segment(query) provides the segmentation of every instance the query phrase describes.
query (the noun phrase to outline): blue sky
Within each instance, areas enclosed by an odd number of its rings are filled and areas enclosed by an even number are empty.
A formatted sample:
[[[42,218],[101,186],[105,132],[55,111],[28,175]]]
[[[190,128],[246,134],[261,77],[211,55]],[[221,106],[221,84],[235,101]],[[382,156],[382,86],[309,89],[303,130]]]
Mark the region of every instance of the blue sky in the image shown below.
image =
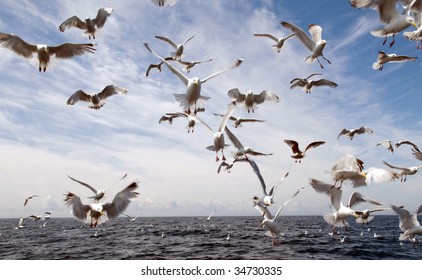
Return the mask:
[[[288,170],[289,175],[277,190],[273,212],[301,186],[307,186],[283,211],[284,215],[321,215],[329,210],[329,199],[308,186],[308,179],[315,178],[330,182],[327,172],[338,158],[349,152],[365,161],[365,167],[384,167],[382,160],[405,167],[421,164],[413,156],[408,146],[402,146],[392,154],[375,144],[384,138],[393,141],[410,140],[422,146],[420,80],[421,61],[399,64],[387,64],[382,72],[371,69],[379,50],[416,57],[422,52],[399,33],[392,48],[382,45],[383,38],[375,38],[368,32],[382,25],[375,10],[360,10],[352,8],[347,1],[278,1],[225,1],[179,0],[174,7],[158,8],[149,1],[25,1],[5,0],[0,11],[0,32],[16,34],[31,44],[59,45],[65,42],[80,43],[91,42],[76,28],[60,33],[57,27],[70,16],[94,17],[100,7],[113,7],[113,11],[96,41],[96,53],[61,61],[42,74],[25,59],[4,48],[0,49],[1,88],[0,101],[0,176],[1,182],[0,217],[16,217],[37,214],[52,209],[55,216],[72,217],[63,202],[65,192],[70,191],[84,198],[92,194],[89,190],[69,179],[66,174],[100,188],[119,182],[109,189],[105,199],[110,201],[116,193],[135,180],[140,182],[140,196],[128,207],[127,214],[143,216],[207,216],[215,209],[218,215],[260,215],[252,206],[251,197],[261,194],[260,183],[248,164],[241,163],[234,166],[231,173],[217,173],[215,154],[204,147],[212,144],[211,134],[198,124],[194,133],[187,133],[185,119],[176,119],[172,125],[157,122],[164,113],[181,111],[172,94],[184,92],[184,84],[165,67],[161,73],[152,70],[149,77],[144,76],[148,65],[159,61],[142,45],[145,40],[161,56],[168,56],[172,47],[153,36],[160,35],[181,43],[190,36],[196,35],[185,47],[185,60],[201,60],[213,58],[212,62],[195,66],[187,76],[203,78],[232,64],[238,57],[245,59],[239,67],[203,83],[202,94],[210,97],[200,118],[216,130],[221,119],[211,113],[224,113],[229,102],[228,89],[239,88],[240,92],[270,90],[279,96],[280,102],[260,104],[254,114],[236,108],[232,115],[265,119],[264,123],[245,124],[242,128],[230,129],[243,144],[273,155],[255,159],[268,186],[274,185]],[[287,41],[280,54],[271,48],[271,39],[254,37],[253,33],[270,33],[277,37],[289,35],[290,31],[281,26],[280,21],[288,21],[306,30],[310,23],[321,25],[327,44],[323,53],[333,64],[321,60],[325,68],[321,69],[317,62],[306,64],[303,59],[310,54],[296,38]],[[404,205],[412,211],[422,202],[420,173],[403,182],[399,181],[355,189],[348,185],[343,186],[344,202],[354,190],[387,204]],[[112,96],[98,112],[81,102],[69,107],[65,102],[77,89],[96,94],[110,83],[128,89],[126,96]],[[338,88],[317,88],[309,95],[299,88],[289,89],[289,81],[296,77],[305,77],[314,72],[324,73],[323,77],[338,83]],[[291,151],[283,139],[296,139],[302,148],[312,141],[325,140],[326,144],[310,151],[300,165],[290,158]],[[373,128],[374,134],[357,136],[353,141],[336,137],[343,128],[356,128],[363,125]],[[23,208],[24,198],[33,194],[40,195]],[[230,161],[231,145],[226,151]],[[127,179],[117,182],[127,172]]]

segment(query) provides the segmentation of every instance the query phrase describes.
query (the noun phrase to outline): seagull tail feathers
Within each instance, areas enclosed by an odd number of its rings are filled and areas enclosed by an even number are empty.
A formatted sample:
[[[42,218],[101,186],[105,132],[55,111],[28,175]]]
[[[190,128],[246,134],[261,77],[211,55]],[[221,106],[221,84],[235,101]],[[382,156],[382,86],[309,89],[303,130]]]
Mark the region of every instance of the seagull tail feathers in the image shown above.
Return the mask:
[[[310,64],[314,62],[316,58],[314,57],[311,56],[313,55],[309,55],[309,56],[305,58],[305,62],[309,64]]]

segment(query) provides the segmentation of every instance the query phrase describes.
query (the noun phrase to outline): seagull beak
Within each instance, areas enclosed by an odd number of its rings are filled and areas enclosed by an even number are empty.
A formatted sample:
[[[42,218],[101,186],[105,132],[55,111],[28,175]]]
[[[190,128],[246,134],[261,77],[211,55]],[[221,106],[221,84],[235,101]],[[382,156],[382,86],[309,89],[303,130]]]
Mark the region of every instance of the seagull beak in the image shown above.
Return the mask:
[[[355,218],[359,218],[359,215],[355,213],[355,215],[354,213]]]

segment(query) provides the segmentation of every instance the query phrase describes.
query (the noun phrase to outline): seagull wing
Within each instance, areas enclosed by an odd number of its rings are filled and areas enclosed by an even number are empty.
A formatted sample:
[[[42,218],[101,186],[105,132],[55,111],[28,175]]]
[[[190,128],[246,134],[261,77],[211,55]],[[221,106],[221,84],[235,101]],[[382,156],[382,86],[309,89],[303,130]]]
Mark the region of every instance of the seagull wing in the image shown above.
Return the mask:
[[[98,191],[94,188],[86,183],[83,182],[73,178],[68,175],[67,175],[70,179],[76,182],[77,182],[82,185],[87,187],[93,192],[96,194]]]
[[[149,51],[158,58],[170,69],[172,73],[179,77],[180,80],[186,85],[188,84],[189,80],[190,79],[183,74],[183,73],[178,70],[168,62],[156,53],[149,47],[148,43],[144,42],[144,44],[148,51]]]
[[[316,44],[316,42],[320,42],[322,39],[322,29],[319,25],[313,24],[309,24],[308,30],[310,33],[312,37],[312,39]]]
[[[374,200],[364,196],[361,194],[357,192],[353,192],[351,195],[347,206],[351,208],[356,205],[363,202],[370,203],[376,205],[382,205],[382,204]]]
[[[414,224],[414,223],[409,211],[403,208],[392,205],[391,204],[391,208],[398,216],[399,214],[400,223],[399,221],[399,226],[402,231],[405,231],[415,225]]]
[[[312,76],[319,75],[324,75],[320,73],[313,73],[309,75],[309,76],[305,78],[306,80],[312,77]]]
[[[245,100],[246,96],[246,95],[240,92],[238,88],[233,88],[228,91],[228,96],[234,99],[238,102],[243,102]]]
[[[223,70],[217,72],[213,74],[212,74],[205,78],[200,80],[202,84],[203,83],[204,83],[208,80],[217,76],[221,74],[237,67],[242,64],[243,60],[244,59],[238,58],[235,63],[231,66]]]
[[[228,121],[233,112],[234,112],[236,103],[235,101],[227,105],[227,111],[222,120],[218,129],[219,130],[217,131],[222,133],[224,131]]]
[[[331,205],[332,209],[336,211],[340,208],[342,195],[342,190],[337,188],[334,188],[332,184],[328,184],[316,179],[311,178],[309,183],[314,189],[315,191],[319,193],[323,193],[329,196],[331,201]]]
[[[418,57],[414,57],[402,55],[399,55],[392,57],[390,61],[388,62],[393,63],[398,63],[411,61],[415,61],[417,58]]]
[[[242,149],[244,147],[235,135],[229,130],[227,126],[225,127],[225,131],[227,135],[233,144],[237,149]]]
[[[266,220],[272,220],[273,218],[273,217],[269,210],[268,211],[268,207],[264,207],[260,201],[259,203],[259,198],[255,197],[253,200],[254,205],[255,209],[256,209],[262,214],[260,215],[265,217],[263,218]]]
[[[374,183],[378,183],[389,182],[398,179],[401,175],[397,173],[389,170],[379,168],[371,167],[366,171],[364,172],[366,176],[366,177],[365,181],[368,186],[372,180]]]
[[[325,141],[316,141],[311,143],[306,147],[306,148],[304,152],[305,152],[310,149],[313,148],[315,148],[324,144],[325,144]]]
[[[332,81],[325,79],[319,79],[321,80],[317,80],[313,82],[313,85],[316,86],[328,86],[333,88],[338,86],[337,84]]]
[[[398,167],[390,164],[385,161],[383,161],[384,164],[391,168],[395,169],[404,170],[408,170],[408,168]]]
[[[422,205],[420,205],[416,210],[412,216],[413,223],[416,225],[420,225],[420,224],[417,218],[418,216],[422,211]]]
[[[368,133],[370,134],[373,133],[373,130],[368,127],[364,126],[360,127],[359,129],[355,130],[355,133],[359,134]]]
[[[107,212],[107,215],[109,219],[118,217],[120,214],[126,210],[131,201],[130,199],[134,198],[140,193],[138,193],[134,191],[138,186],[138,184],[134,182],[128,186],[123,190],[117,193],[111,203],[107,203],[103,205],[103,209]]]
[[[294,154],[295,153],[300,153],[300,151],[299,146],[297,141],[291,140],[285,139],[287,140],[284,140],[285,143],[289,146],[290,146]]]
[[[81,55],[85,53],[93,53],[97,49],[93,48],[95,45],[91,43],[87,44],[79,44],[65,43],[58,46],[48,46],[47,49],[50,54],[56,54],[54,55],[58,58],[66,59],[64,58],[70,58],[77,55]]]
[[[154,36],[158,39],[164,41],[168,43],[176,49],[177,49],[178,45],[175,42],[168,38],[161,36]]]
[[[394,149],[390,140],[382,140],[376,144],[378,145],[376,146],[380,146],[381,145],[386,148],[393,153],[394,153]]]
[[[29,44],[19,37],[13,34],[10,34],[0,33],[0,45],[11,50],[17,54],[26,58],[30,58],[34,52],[37,52],[37,46],[35,45]]]
[[[74,194],[69,192],[68,192],[64,201],[65,201],[67,206],[71,206],[72,208],[73,215],[77,218],[81,220],[85,220],[86,219],[88,214],[91,209],[91,207],[82,203],[80,198]]]
[[[267,37],[275,41],[276,42],[278,42],[278,38],[270,34],[263,33],[265,34],[254,34],[254,36],[261,37]]]
[[[350,132],[351,131],[344,128],[339,134],[337,138],[338,140],[340,136],[343,135],[344,135]]]
[[[91,95],[90,95],[86,93],[82,90],[78,90],[74,94],[73,93],[67,101],[68,106],[69,105],[73,105],[77,103],[79,101],[91,102]]]
[[[77,16],[76,15],[71,17],[70,17],[67,19],[61,24],[60,23],[59,29],[62,33],[63,32],[67,29],[72,27],[76,27],[80,29],[85,30],[87,29],[86,22],[82,20]]]
[[[397,149],[400,145],[405,144],[410,145],[415,149],[419,151],[419,147],[418,149],[417,145],[410,141],[406,140],[402,141],[400,141],[395,144],[395,145]]]
[[[183,46],[184,45],[193,38],[194,38],[195,35],[193,35],[187,39],[183,42]]]
[[[100,99],[105,99],[115,94],[123,94],[127,93],[128,90],[123,88],[112,85],[109,85],[105,87],[99,94]]]
[[[278,210],[274,216],[274,221],[276,220],[284,207],[297,196],[302,189],[304,189],[304,187],[301,188],[294,193],[292,197],[285,202],[283,204]]]
[[[417,159],[421,161],[422,161],[422,152],[421,152],[417,149],[412,149],[412,152],[416,159]]]
[[[263,193],[265,196],[268,195],[266,189],[266,185],[264,180],[261,174],[258,166],[253,159],[249,158],[247,160],[252,168],[254,172],[257,176],[261,184],[262,189]]]
[[[97,13],[97,15],[95,19],[93,19],[94,23],[96,24],[97,28],[102,28],[104,25],[107,19],[111,14],[113,11],[113,9],[111,8],[100,8]]]
[[[286,22],[285,23],[284,21],[280,23],[285,27],[291,30],[304,45],[311,51],[312,51],[315,45],[315,42],[301,29],[293,24]]]
[[[268,101],[277,102],[279,101],[279,97],[270,91],[268,90],[264,90],[259,94],[254,96],[254,100],[256,104],[260,104],[264,102],[264,101]]]

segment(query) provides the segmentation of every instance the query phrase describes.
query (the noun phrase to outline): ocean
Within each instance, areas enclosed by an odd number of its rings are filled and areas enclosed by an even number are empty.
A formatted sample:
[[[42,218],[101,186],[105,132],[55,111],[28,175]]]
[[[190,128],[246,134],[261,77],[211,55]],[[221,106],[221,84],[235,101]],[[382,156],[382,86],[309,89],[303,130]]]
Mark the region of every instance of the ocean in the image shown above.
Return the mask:
[[[262,218],[258,216],[250,217],[236,217],[214,216],[208,222],[205,217],[139,217],[133,221],[126,217],[121,217],[101,224],[96,228],[91,228],[86,224],[71,218],[50,218],[43,228],[44,222],[27,219],[23,229],[15,229],[19,219],[0,219],[0,259],[5,260],[271,260],[418,260],[422,259],[422,244],[414,244],[408,241],[398,241],[400,233],[398,215],[376,215],[369,225],[358,224],[353,219],[349,220],[350,226],[349,230],[340,229],[338,234],[330,235],[331,227],[323,220],[322,216],[280,216],[278,222],[283,233],[278,246],[273,246],[271,239],[265,235],[266,230],[259,227]]]

